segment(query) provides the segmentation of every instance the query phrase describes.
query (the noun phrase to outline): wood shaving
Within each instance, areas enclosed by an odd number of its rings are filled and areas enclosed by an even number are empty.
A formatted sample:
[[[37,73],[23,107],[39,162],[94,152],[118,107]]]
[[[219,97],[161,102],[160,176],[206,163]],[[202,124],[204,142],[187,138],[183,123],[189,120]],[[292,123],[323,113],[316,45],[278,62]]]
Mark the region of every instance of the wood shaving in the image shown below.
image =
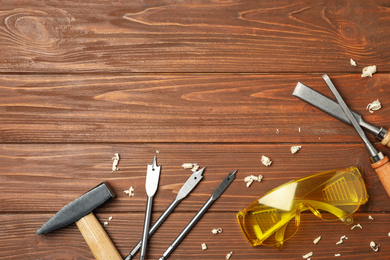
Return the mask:
[[[202,250],[204,250],[208,249],[206,243],[203,243],[201,244]]]
[[[342,255],[340,253],[336,253],[335,256],[336,257],[340,257]]]
[[[299,126],[298,131],[301,132],[301,128]]]
[[[276,134],[279,135],[280,133],[279,129],[276,129]]]
[[[103,226],[105,226],[109,225],[109,220],[110,222],[113,218],[111,215],[108,219],[108,221],[105,221],[103,224]]]
[[[374,220],[374,219],[370,214],[368,217],[369,220]]]
[[[232,251],[226,255],[226,259],[230,259],[233,253],[233,251]]]
[[[379,246],[381,245],[375,243],[374,241],[371,241],[370,244],[371,249],[373,249],[373,251],[377,252],[379,250]]]
[[[370,113],[374,113],[373,112],[378,110],[381,109],[381,104],[379,100],[377,100],[373,102],[369,104],[367,104],[369,105],[365,108],[368,109]]]
[[[318,237],[315,239],[314,239],[313,243],[316,244],[320,241],[322,237],[320,236]]]
[[[159,154],[161,152],[158,150],[156,150],[156,154]]]
[[[290,149],[292,154],[294,154],[298,152],[302,147],[303,146],[292,146]]]
[[[346,239],[348,239],[348,237],[344,235],[345,236],[342,236],[338,242],[335,244],[338,245],[344,242],[343,240]]]
[[[253,181],[251,178],[250,180],[246,182],[246,186],[249,187],[250,187],[250,186],[253,182]]]
[[[200,166],[198,164],[194,164],[191,170],[192,172],[196,172],[199,168]]]
[[[223,232],[222,228],[217,228],[219,229],[213,229],[211,232],[214,234],[218,234]]]
[[[272,162],[267,156],[262,155],[261,161],[264,165],[268,167],[269,166],[273,163]]]
[[[389,238],[390,236],[390,231],[388,234]]]
[[[302,256],[302,258],[306,259],[310,258],[313,254],[313,252],[311,252],[307,253],[307,254]]]
[[[351,230],[355,229],[356,227],[360,227],[358,228],[363,229],[363,227],[359,224],[354,225],[352,228],[351,226]]]
[[[183,163],[182,167],[185,169],[192,169],[193,168],[193,164],[191,163]]]
[[[371,65],[373,66],[369,66],[364,68],[363,69],[361,77],[368,77],[368,76],[372,77],[373,74],[377,72],[377,69],[375,65]]]
[[[255,181],[261,182],[263,177],[262,175],[257,176],[251,175],[244,178],[245,183],[246,181],[246,186],[248,187]]]
[[[118,153],[115,153],[113,159],[112,157],[113,163],[112,168],[112,172],[115,172],[119,170],[119,168],[117,168],[117,166],[119,162],[120,158]]]
[[[133,197],[134,195],[134,188],[131,186],[129,189],[124,191],[124,193],[128,194],[130,196],[128,197]]]
[[[357,66],[357,63],[352,59],[350,59],[350,62],[351,66]]]

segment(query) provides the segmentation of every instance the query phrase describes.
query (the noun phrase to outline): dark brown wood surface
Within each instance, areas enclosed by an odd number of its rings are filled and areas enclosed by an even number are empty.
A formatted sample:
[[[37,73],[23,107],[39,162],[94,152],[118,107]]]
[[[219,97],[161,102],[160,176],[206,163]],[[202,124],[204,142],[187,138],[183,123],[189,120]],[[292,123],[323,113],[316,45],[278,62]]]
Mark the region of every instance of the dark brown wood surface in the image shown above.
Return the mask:
[[[386,1],[116,1],[0,1],[0,212],[1,232],[0,259],[94,259],[75,224],[45,235],[35,235],[36,230],[58,210],[102,181],[109,181],[118,196],[94,211],[101,222],[113,217],[106,229],[122,256],[126,256],[141,237],[146,200],[145,187],[146,168],[158,150],[158,164],[162,165],[160,184],[154,202],[153,220],[157,219],[173,200],[192,171],[181,168],[182,163],[196,163],[205,168],[204,178],[188,198],[184,199],[150,240],[147,259],[158,259],[207,199],[227,173],[238,169],[236,180],[213,205],[168,259],[225,259],[226,254],[233,251],[232,259],[298,259],[312,251],[314,259],[333,259],[338,252],[341,259],[390,259],[390,200],[370,164],[366,149],[354,129],[293,96],[292,92],[299,81],[328,96],[332,95],[321,77],[325,72],[329,75],[350,107],[374,126],[389,128],[390,72],[390,4]],[[305,211],[299,232],[281,250],[267,247],[251,247],[241,233],[235,217],[236,213],[267,192],[288,181],[314,173],[349,166],[358,166],[366,183],[369,199],[354,215],[355,221],[364,227],[352,230],[341,222],[326,222]],[[246,188],[244,178],[250,174],[264,176],[263,181]],[[371,77],[361,78],[362,68],[376,64],[378,72]],[[379,98],[383,108],[370,114],[365,106]],[[368,134],[370,141],[386,155],[390,155],[390,148],[382,147],[372,134]],[[120,153],[119,171],[111,173],[113,153]],[[260,162],[262,154],[269,156],[273,162],[269,168]],[[128,197],[123,191],[131,186],[135,187],[135,197]],[[292,156],[290,149],[294,145],[301,145],[302,149]],[[370,240],[381,245],[376,253],[370,247]],[[222,234],[212,235],[211,230],[220,227],[224,230]],[[343,244],[335,245],[344,234],[349,238]],[[323,237],[316,246],[312,242],[318,235]],[[350,57],[358,63],[356,68],[349,64]],[[209,246],[204,252],[200,247],[203,242]]]

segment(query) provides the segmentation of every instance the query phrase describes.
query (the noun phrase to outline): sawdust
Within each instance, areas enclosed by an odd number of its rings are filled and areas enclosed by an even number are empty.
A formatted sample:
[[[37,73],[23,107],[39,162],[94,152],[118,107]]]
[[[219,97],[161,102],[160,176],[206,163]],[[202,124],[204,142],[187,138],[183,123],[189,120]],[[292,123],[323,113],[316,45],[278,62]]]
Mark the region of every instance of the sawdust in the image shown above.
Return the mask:
[[[262,155],[261,161],[264,165],[268,167],[269,166],[273,163],[272,162],[269,157]]]
[[[113,163],[112,168],[112,172],[115,172],[119,170],[119,168],[117,168],[117,167],[119,163],[120,158],[118,153],[115,153],[113,159],[112,157]]]
[[[369,105],[365,108],[368,109],[370,113],[374,113],[373,112],[378,110],[381,109],[381,104],[379,100],[377,100],[373,102],[369,104],[367,104]]]
[[[373,74],[377,72],[377,69],[375,65],[371,65],[373,66],[369,66],[364,68],[363,69],[361,77],[368,77],[368,76],[372,77]]]

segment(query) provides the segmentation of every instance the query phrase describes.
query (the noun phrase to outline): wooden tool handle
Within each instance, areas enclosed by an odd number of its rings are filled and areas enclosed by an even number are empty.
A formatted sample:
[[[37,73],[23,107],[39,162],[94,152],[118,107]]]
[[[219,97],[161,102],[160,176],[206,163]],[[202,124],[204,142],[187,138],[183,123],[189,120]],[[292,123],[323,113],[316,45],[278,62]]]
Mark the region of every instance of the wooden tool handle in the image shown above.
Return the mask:
[[[382,145],[390,147],[390,128],[387,132],[387,133],[384,138],[381,142]]]
[[[85,216],[76,222],[76,224],[88,245],[90,249],[96,260],[108,260],[106,259],[115,260],[124,260],[119,253],[111,240],[101,225],[92,212]]]
[[[382,184],[390,198],[390,164],[389,159],[386,155],[384,158],[377,162],[373,164],[372,165],[372,166],[375,170]]]

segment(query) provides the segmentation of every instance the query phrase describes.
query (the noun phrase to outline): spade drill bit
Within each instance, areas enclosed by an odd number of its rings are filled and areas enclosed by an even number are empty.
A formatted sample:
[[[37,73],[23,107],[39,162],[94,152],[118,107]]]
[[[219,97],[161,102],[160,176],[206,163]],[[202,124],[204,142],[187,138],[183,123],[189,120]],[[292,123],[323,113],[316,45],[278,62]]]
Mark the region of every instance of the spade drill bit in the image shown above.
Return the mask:
[[[170,256],[171,254],[185,237],[200,219],[203,215],[208,209],[221,195],[227,188],[235,178],[235,175],[237,171],[236,169],[234,172],[228,174],[213,193],[209,199],[196,214],[193,218],[182,231],[170,246],[159,260],[164,260]]]
[[[205,169],[206,168],[202,168],[202,169],[193,173],[182,187],[174,200],[163,213],[149,230],[149,238],[152,236],[165,220],[176,207],[197,185],[202,179],[203,177],[202,175]],[[125,259],[126,260],[130,260],[139,250],[141,246],[142,242],[142,239],[133,249]]]
[[[140,260],[144,260],[145,258],[148,239],[149,235],[150,219],[151,219],[152,207],[153,198],[158,188],[160,173],[161,166],[157,166],[156,158],[157,158],[155,155],[152,165],[148,165],[147,168],[146,182],[145,186],[147,195],[147,203],[146,207],[144,224],[141,249]]]

